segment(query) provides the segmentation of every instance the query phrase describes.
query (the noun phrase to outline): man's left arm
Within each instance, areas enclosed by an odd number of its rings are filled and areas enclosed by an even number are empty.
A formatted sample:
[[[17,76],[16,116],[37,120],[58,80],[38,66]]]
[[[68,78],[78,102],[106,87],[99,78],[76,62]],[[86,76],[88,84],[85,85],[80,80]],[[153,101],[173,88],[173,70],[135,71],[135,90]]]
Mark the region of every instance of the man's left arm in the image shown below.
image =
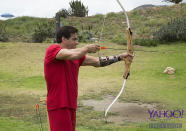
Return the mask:
[[[125,52],[126,53],[124,53],[117,55],[111,56],[101,57],[97,57],[89,56],[87,55],[82,65],[83,66],[87,66],[102,67],[107,66],[117,62],[123,60],[127,57],[128,57],[129,55],[131,62],[133,58],[133,54],[129,54]]]

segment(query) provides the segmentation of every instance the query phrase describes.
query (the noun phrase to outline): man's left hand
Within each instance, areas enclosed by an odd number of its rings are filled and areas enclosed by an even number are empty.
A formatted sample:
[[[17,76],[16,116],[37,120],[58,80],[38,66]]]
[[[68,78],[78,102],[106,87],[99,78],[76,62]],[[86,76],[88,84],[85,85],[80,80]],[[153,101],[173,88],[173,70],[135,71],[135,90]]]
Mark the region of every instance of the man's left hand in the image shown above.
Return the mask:
[[[132,62],[134,56],[134,52],[133,54],[125,52],[125,53],[120,54],[121,61],[122,60],[123,60],[127,58],[128,57],[129,57],[129,61]]]

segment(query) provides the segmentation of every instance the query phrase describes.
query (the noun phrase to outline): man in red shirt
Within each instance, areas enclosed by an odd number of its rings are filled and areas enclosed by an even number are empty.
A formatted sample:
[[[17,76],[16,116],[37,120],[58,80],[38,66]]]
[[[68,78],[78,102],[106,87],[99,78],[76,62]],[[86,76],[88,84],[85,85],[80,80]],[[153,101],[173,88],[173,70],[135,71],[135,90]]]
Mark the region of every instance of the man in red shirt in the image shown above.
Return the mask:
[[[133,55],[126,53],[114,56],[99,57],[95,57],[86,55],[88,53],[95,53],[100,50],[100,46],[95,44],[87,45],[81,48],[75,48],[78,44],[78,35],[77,37],[78,30],[71,26],[63,26],[58,30],[56,38],[57,40],[57,44],[53,44],[48,47],[46,51],[44,62],[44,70],[45,78],[47,86],[47,107],[50,124],[50,131],[75,131],[76,119],[77,98],[78,96],[78,77],[79,67],[89,65],[89,66],[100,67],[106,66],[124,59],[128,56],[131,56],[132,61]]]

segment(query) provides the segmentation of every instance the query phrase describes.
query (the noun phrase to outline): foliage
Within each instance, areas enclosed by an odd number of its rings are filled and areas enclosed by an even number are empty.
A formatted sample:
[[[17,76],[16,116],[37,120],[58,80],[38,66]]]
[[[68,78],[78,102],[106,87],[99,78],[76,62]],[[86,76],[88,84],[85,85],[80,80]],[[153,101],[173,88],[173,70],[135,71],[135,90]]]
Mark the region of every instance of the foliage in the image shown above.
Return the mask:
[[[4,41],[2,42],[8,41],[8,36],[5,28],[6,28],[5,24],[1,23],[0,24],[0,41]]]
[[[69,16],[70,16],[69,10],[68,12],[66,9],[61,9],[61,10],[57,12],[55,17],[57,17],[57,15],[61,17],[66,18]]]
[[[159,43],[155,40],[149,39],[134,39],[133,42],[135,45],[146,46],[150,47],[151,46],[157,46],[158,44]]]
[[[109,17],[117,17],[118,14],[113,12],[108,13],[106,16]]]
[[[37,27],[35,28],[32,38],[34,43],[35,41],[36,43],[38,42],[42,42],[47,38],[54,38],[55,34],[56,30],[55,32],[54,26],[54,22],[53,21],[49,21],[49,22],[38,23]]]
[[[47,38],[41,43],[52,43],[56,40],[54,38]]]
[[[155,40],[168,42],[181,41],[186,41],[186,19],[174,18],[176,19],[174,19],[169,22],[168,23],[168,24],[162,26],[158,31],[153,34]]]
[[[24,16],[22,17],[18,17],[11,19],[9,19],[3,22],[6,24],[6,30],[8,34],[8,41],[21,42],[32,42],[32,36],[36,27],[37,27],[38,23],[40,23],[45,22],[51,20],[47,18],[40,18]]]
[[[128,12],[128,14],[132,30],[134,33],[133,38],[135,39],[139,39],[143,38],[148,39],[152,39],[153,37],[153,33],[157,31],[157,29],[161,28],[161,26],[171,20],[171,18],[174,18],[179,15],[178,8],[180,6],[158,6],[152,8],[139,10],[140,11],[135,11],[135,10]],[[43,18],[29,17],[23,16],[25,17],[18,17],[4,21],[3,21],[6,25],[6,30],[8,34],[8,40],[11,41],[20,41],[22,42],[27,41],[32,42],[32,36],[35,29],[38,25],[39,21],[40,23],[44,23],[47,21],[51,20],[55,22],[55,18]],[[99,14],[98,14],[94,16],[84,17],[68,17],[64,19],[61,19],[63,25],[71,25],[78,28],[80,33],[82,30],[82,25],[92,25],[92,28],[93,27],[91,31],[94,35],[94,37],[99,38],[99,37],[103,21],[105,15]],[[125,29],[127,25],[126,21],[122,11],[121,13],[116,13],[116,16],[112,13],[106,16],[105,25],[102,34],[104,40],[112,40],[115,35],[118,34],[125,34]],[[182,10],[180,16],[182,16],[182,18],[186,18],[186,3],[182,3]],[[54,23],[53,28],[55,28],[56,27]],[[151,12],[150,14],[148,13]]]
[[[126,39],[123,37],[123,34],[117,34],[111,41],[115,43],[123,45],[123,44],[126,45],[127,43]]]
[[[97,14],[93,17],[99,18],[103,18],[105,16],[102,14]]]
[[[159,43],[155,40],[149,39],[142,38],[144,39],[134,39],[133,42],[134,45],[147,46],[157,46],[158,44]],[[127,44],[127,40],[126,40],[124,36],[123,38],[123,34],[119,34],[115,36],[112,40],[112,42],[123,45],[126,45]]]
[[[91,40],[93,36],[94,35],[90,32],[92,31],[86,30],[79,32],[78,35],[79,42],[86,42],[84,43],[89,42],[93,41]]]
[[[164,0],[165,2],[169,2],[173,3],[178,4],[184,0]]]
[[[75,0],[77,1],[72,1],[68,4],[70,4],[71,16],[83,17],[87,16],[85,15],[88,14],[88,7],[85,7],[81,1]]]

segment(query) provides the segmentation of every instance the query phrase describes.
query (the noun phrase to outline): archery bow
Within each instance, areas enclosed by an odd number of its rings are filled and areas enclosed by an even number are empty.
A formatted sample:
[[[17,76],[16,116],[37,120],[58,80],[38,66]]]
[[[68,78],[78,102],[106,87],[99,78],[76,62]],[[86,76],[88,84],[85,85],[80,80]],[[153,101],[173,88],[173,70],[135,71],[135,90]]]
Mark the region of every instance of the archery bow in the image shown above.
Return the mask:
[[[131,64],[129,56],[125,59],[125,71],[123,75],[124,80],[123,85],[119,93],[115,99],[113,101],[108,107],[105,112],[105,119],[106,117],[108,112],[112,105],[115,103],[122,93],[125,87],[126,82],[128,77],[130,74],[130,66]],[[127,24],[128,28],[127,28],[125,33],[127,37],[127,53],[129,53],[133,54],[133,50],[132,37],[132,32],[130,28],[130,24],[129,21],[128,16],[124,8],[120,2],[119,0],[116,0],[122,9],[124,13],[124,14],[126,17]]]

